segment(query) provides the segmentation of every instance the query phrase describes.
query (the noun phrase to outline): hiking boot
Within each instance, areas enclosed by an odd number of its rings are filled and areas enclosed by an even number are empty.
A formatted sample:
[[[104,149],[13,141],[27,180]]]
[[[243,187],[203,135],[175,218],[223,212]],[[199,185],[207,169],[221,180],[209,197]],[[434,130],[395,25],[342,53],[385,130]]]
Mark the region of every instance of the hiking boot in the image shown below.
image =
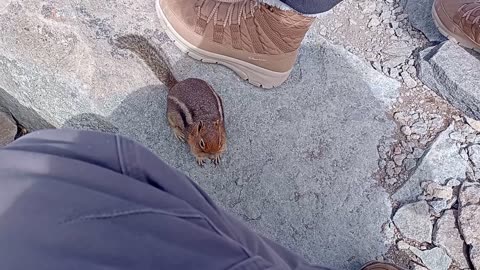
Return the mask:
[[[476,0],[435,0],[432,12],[435,24],[436,24],[440,32],[451,40],[467,48],[476,50],[480,52],[480,1]]]
[[[361,270],[405,270],[393,264],[381,262],[375,262],[377,261],[368,263],[361,268]]]
[[[284,11],[264,4],[260,4],[255,0],[155,0],[157,12],[164,25],[167,34],[175,43],[177,47],[195,59],[205,62],[222,64],[230,68],[244,79],[257,86],[268,88],[279,86],[287,79],[296,61],[299,46],[314,19],[292,11]]]

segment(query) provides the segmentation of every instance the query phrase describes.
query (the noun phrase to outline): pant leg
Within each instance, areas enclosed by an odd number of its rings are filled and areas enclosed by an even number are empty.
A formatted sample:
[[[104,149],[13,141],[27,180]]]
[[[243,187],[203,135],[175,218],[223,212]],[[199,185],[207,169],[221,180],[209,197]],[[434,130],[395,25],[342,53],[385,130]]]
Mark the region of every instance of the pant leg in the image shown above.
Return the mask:
[[[127,139],[116,135],[82,131],[48,130],[27,135],[0,151],[0,256],[0,269],[134,269],[243,269],[325,269],[307,264],[304,260],[282,247],[255,234],[240,222],[217,207],[205,193],[189,178],[168,166],[146,149]]]
[[[289,7],[294,10],[298,12],[306,15],[310,15],[322,13],[327,11],[331,9],[343,0],[261,0],[259,1],[270,5],[278,7],[282,9],[285,9]]]

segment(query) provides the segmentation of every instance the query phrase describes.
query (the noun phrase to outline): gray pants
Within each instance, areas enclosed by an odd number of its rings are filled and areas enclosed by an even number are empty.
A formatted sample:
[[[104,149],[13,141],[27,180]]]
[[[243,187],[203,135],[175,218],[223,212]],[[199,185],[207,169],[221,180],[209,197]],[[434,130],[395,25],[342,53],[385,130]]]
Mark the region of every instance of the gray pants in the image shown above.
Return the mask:
[[[146,149],[132,141],[116,135],[82,131],[48,130],[28,135],[0,150],[0,270],[53,270],[57,269],[80,270],[115,269],[135,270],[206,269],[210,270],[223,269],[247,270],[252,269],[326,269],[309,265],[301,258],[273,242],[254,233],[237,220],[216,206],[206,194],[186,176],[168,166]]]
[[[282,2],[286,4],[298,12],[304,14],[316,14],[325,12],[331,9],[343,0],[279,0]]]

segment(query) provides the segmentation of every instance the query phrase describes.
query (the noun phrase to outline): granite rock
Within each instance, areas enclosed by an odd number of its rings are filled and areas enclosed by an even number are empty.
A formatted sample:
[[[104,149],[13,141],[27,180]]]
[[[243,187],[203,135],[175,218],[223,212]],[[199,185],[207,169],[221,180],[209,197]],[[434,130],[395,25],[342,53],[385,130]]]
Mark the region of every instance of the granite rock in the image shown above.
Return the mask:
[[[465,242],[469,247],[470,260],[472,263],[475,269],[480,269],[480,194],[480,183],[464,182],[461,188],[459,196],[460,205],[459,208],[459,224],[460,230],[465,240]]]
[[[433,226],[430,218],[429,207],[426,201],[420,201],[418,202],[404,205],[396,212],[392,220],[404,237],[420,242],[432,242],[432,234]]]
[[[480,119],[480,91],[478,91],[478,85],[480,85],[480,54],[468,51],[452,42],[448,41],[435,47],[431,47],[426,49],[420,53],[418,64],[419,75],[418,76],[421,81],[460,110],[469,116],[478,120]]]
[[[416,256],[420,258],[422,262],[428,269],[433,270],[448,270],[451,264],[452,264],[452,260],[442,248],[436,247],[432,249],[423,251],[418,249],[414,247],[410,247],[410,249]]]
[[[457,214],[455,210],[447,210],[437,222],[435,227],[435,231],[433,240],[434,244],[445,249],[447,253],[456,263],[461,269],[468,269],[469,267],[464,251],[466,247],[464,242],[462,239],[456,224],[456,216]]]
[[[462,181],[466,178],[466,172],[470,169],[468,161],[462,158],[459,153],[461,148],[449,137],[449,133],[453,132],[454,128],[453,124],[438,136],[431,146],[424,155],[415,171],[404,185],[392,195],[393,199],[400,202],[406,202],[416,200],[417,197],[422,194],[421,182],[432,181],[442,185],[446,184],[447,181],[451,179],[456,179]]]
[[[411,24],[425,35],[429,41],[436,42],[441,42],[447,39],[439,32],[434,23],[431,12],[434,0],[406,0],[404,9],[406,14],[408,14],[408,17]]]

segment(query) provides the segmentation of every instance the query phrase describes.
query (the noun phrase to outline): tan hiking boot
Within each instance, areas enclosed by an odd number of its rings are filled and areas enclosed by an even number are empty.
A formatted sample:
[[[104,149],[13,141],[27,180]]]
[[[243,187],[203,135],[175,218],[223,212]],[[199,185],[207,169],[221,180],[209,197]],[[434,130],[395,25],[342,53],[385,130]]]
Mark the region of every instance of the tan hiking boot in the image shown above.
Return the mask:
[[[480,1],[476,0],[435,0],[432,13],[433,15],[434,21],[441,33],[453,41],[463,46],[480,52]]]
[[[377,262],[376,261],[368,263],[361,268],[361,270],[405,270],[393,264],[381,262]]]
[[[295,63],[299,47],[306,33],[314,19],[291,11],[285,11],[262,4],[258,4],[256,0],[155,0],[158,14],[164,24],[166,32],[179,48],[195,59],[210,63],[217,63],[229,67],[244,79],[257,86],[268,88],[279,86],[287,79]]]

